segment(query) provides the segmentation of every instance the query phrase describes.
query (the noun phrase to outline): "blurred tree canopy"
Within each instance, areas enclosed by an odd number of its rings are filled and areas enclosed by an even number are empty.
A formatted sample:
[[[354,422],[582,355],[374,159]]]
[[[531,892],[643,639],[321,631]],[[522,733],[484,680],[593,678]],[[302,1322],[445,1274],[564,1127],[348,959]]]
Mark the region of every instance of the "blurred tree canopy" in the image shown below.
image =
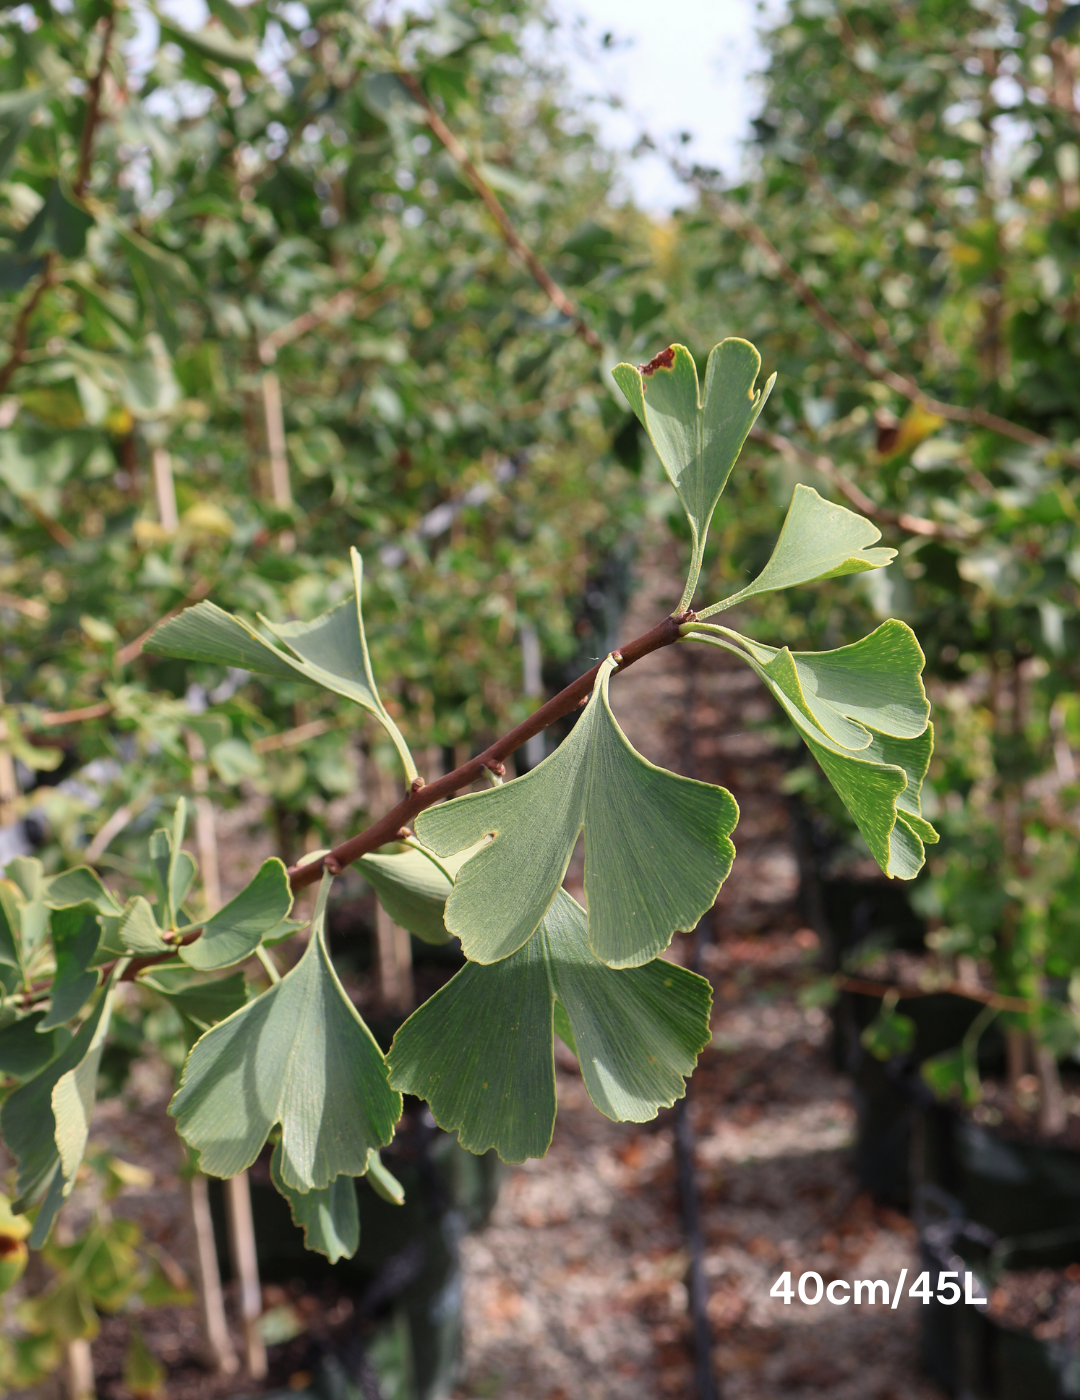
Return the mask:
[[[0,424],[0,609],[5,627],[0,662],[10,749],[31,769],[102,758],[106,801],[145,804],[160,785],[177,787],[191,767],[182,731],[209,691],[219,703],[203,737],[221,787],[251,780],[306,823],[357,783],[349,738],[304,686],[238,690],[235,678],[199,672],[200,690],[182,665],[137,659],[139,637],[166,611],[205,595],[252,615],[312,617],[351,587],[340,562],[354,544],[366,557],[366,610],[376,666],[400,679],[387,699],[410,738],[452,745],[524,714],[517,633],[532,626],[554,660],[597,645],[579,634],[577,605],[590,572],[627,556],[640,501],[635,442],[612,452],[626,421],[594,354],[534,283],[397,74],[414,74],[539,257],[622,355],[645,349],[663,301],[648,277],[647,222],[610,200],[613,167],[537,55],[544,8],[521,0],[439,4],[425,17],[381,23],[378,4],[212,3],[204,28],[191,32],[152,6],[42,3],[6,11],[0,22]],[[76,848],[101,821],[76,800],[46,800],[54,835]],[[305,724],[306,745],[259,754],[259,738]],[[48,724],[59,713],[90,708],[79,725]],[[8,818],[17,808],[10,781],[0,800]]]
[[[1079,6],[1049,3],[890,4],[799,0],[768,34],[764,103],[748,153],[751,176],[730,189],[711,170],[683,170],[699,198],[679,221],[668,295],[692,313],[701,347],[723,332],[748,335],[779,374],[775,411],[758,439],[770,449],[757,493],[762,509],[801,479],[872,514],[901,553],[896,563],[847,595],[852,609],[907,618],[926,647],[939,737],[932,774],[946,837],[922,896],[944,951],[994,953],[1003,983],[1037,997],[1046,973],[1069,976],[1078,960],[1075,749],[1080,745],[1080,501],[1080,385],[1075,372],[1080,341],[1077,253],[1080,242]],[[803,607],[775,606],[776,635],[794,641],[810,630],[831,638],[848,630],[839,597],[806,598]],[[738,571],[754,564],[760,547],[749,494],[732,522],[719,560]]]

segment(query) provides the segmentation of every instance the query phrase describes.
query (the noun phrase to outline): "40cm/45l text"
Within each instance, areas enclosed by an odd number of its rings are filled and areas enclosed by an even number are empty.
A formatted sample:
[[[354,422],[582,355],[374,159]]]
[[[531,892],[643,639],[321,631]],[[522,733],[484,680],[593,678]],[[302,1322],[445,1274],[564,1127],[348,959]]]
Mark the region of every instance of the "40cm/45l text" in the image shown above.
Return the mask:
[[[803,1304],[814,1305],[824,1301],[837,1306],[849,1304],[880,1303],[896,1310],[903,1295],[909,1269],[903,1268],[893,1288],[886,1279],[833,1280],[826,1285],[820,1274],[815,1271],[806,1271],[799,1276],[797,1286],[792,1284],[792,1271],[783,1272],[770,1289],[770,1296],[780,1298],[789,1306],[797,1295]],[[934,1301],[950,1306],[959,1302],[980,1306],[987,1306],[988,1299],[978,1295],[981,1284],[972,1272],[939,1271],[935,1290],[931,1272],[923,1271],[910,1285],[907,1296],[927,1305]]]

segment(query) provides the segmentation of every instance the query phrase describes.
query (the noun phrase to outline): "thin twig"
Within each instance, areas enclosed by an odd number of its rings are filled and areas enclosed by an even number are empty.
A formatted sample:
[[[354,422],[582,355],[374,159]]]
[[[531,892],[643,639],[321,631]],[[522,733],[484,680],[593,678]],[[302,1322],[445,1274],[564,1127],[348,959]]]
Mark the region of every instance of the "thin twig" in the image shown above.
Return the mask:
[[[49,606],[37,599],[24,599],[0,589],[0,608],[12,609],[35,621],[47,621],[49,616]]]
[[[355,319],[365,318],[381,307],[392,293],[388,290],[368,297],[357,303],[357,295],[379,280],[369,272],[362,277],[355,286],[343,289],[326,300],[269,333],[259,343],[259,357],[264,365],[273,365],[277,351],[338,315],[351,312]]]
[[[364,831],[337,846],[322,858],[289,869],[290,885],[295,891],[320,880],[324,867],[336,873],[364,854],[398,838],[421,811],[447,798],[481,778],[486,770],[492,770],[529,739],[563,716],[570,713],[590,695],[600,668],[598,664],[564,689],[528,718],[482,752],[448,774],[427,785],[420,778],[403,799],[382,818]],[[693,614],[672,614],[616,653],[620,671],[644,656],[678,641],[680,625],[693,618]]]
[[[106,17],[100,62],[87,90],[87,106],[80,138],[77,174],[72,186],[72,191],[76,199],[82,200],[89,180],[93,151],[93,140],[100,117],[102,87],[109,59],[109,51],[116,21],[116,6],[111,6]]]
[[[11,354],[0,370],[0,394],[5,392],[12,378],[26,358],[29,324],[42,299],[55,280],[54,255],[50,252],[45,255],[45,263],[37,284],[18,316],[11,341]]]
[[[105,701],[83,707],[59,712],[47,711],[34,717],[36,723],[43,726],[52,727],[84,722],[104,717],[112,712],[114,708],[112,702]]]
[[[78,201],[82,199],[89,176],[95,130],[99,120],[101,92],[116,15],[115,8],[111,8],[106,19],[100,63],[88,87],[87,106],[80,138],[78,168],[71,192]],[[11,353],[0,371],[0,395],[4,392],[16,372],[26,359],[29,324],[44,295],[55,281],[55,255],[50,252],[45,255],[44,266],[34,290],[17,318],[11,342]],[[34,511],[39,520],[58,542],[67,547],[74,543],[73,537],[49,517]]]
[[[759,226],[742,211],[699,182],[699,188],[713,202],[724,222],[761,252],[825,330],[870,377],[885,384],[906,399],[943,418],[988,430],[1027,446],[1057,453],[1061,460],[1071,466],[1080,466],[1080,455],[1043,435],[977,406],[967,407],[938,400],[927,394],[915,380],[888,367],[862,345],[832,314],[802,277],[787,261]]]
[[[469,156],[464,146],[435,109],[418,79],[411,73],[403,72],[398,74],[400,80],[423,112],[430,129],[456,162],[497,223],[507,243],[525,264],[534,279],[557,309],[572,322],[576,334],[595,350],[602,350],[602,340],[584,318],[578,306],[549,273],[519,233],[497,197]]]
[[[1000,993],[958,981],[952,981],[929,987],[912,987],[847,976],[834,977],[834,984],[838,989],[873,996],[895,995],[899,1000],[945,993],[956,995],[1000,1010],[1030,1013],[1038,1009],[1037,1003],[1029,999]]]
[[[925,537],[959,540],[968,540],[972,535],[958,527],[937,522],[904,512],[895,512],[877,504],[829,458],[804,447],[781,434],[762,428],[759,423],[749,433],[751,439],[769,447],[789,459],[797,460],[811,467],[823,476],[862,513],[873,520],[892,525],[908,533]]]
[[[269,735],[253,740],[251,746],[254,751],[261,754],[295,746],[308,740],[340,728],[345,721],[336,718],[313,720],[281,733]]]

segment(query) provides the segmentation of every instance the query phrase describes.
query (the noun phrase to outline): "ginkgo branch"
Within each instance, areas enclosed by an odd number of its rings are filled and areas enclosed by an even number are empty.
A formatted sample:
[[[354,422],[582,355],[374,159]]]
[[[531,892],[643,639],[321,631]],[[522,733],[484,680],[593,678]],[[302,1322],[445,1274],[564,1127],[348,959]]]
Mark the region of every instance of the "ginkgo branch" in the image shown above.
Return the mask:
[[[829,457],[806,448],[783,435],[762,427],[758,423],[749,433],[750,439],[761,443],[790,460],[796,460],[814,469],[842,494],[858,511],[877,522],[891,525],[907,533],[924,537],[957,540],[969,540],[972,534],[956,526],[933,521],[910,513],[893,511],[879,505],[842,471]]]
[[[997,992],[958,981],[951,981],[928,987],[908,986],[849,976],[838,976],[833,978],[833,985],[839,990],[878,997],[892,996],[898,999],[908,999],[945,993],[965,998],[998,1010],[1025,1013],[1032,1013],[1038,1009],[1037,1003],[1029,999]]]
[[[780,277],[795,293],[823,328],[870,377],[884,384],[909,401],[942,418],[991,431],[1017,442],[1044,451],[1054,450],[1063,462],[1075,467],[1080,466],[1080,456],[1042,434],[979,407],[947,403],[928,395],[914,379],[885,365],[839,322],[817,296],[805,280],[787,261],[759,226],[740,209],[699,183],[703,192],[713,203],[724,223],[758,249]]]
[[[453,795],[484,776],[486,770],[498,771],[498,765],[530,738],[572,711],[590,695],[600,670],[599,664],[581,676],[524,721],[472,759],[429,785],[419,778],[403,799],[380,820],[335,848],[322,858],[291,867],[288,873],[292,889],[296,891],[320,880],[324,867],[335,874],[363,855],[397,839],[421,811]],[[671,615],[614,654],[619,661],[620,671],[647,655],[680,640],[680,627],[694,615],[685,613]]]
[[[93,139],[100,117],[101,92],[109,57],[109,51],[115,24],[116,10],[110,7],[105,24],[100,61],[88,86],[86,110],[80,137],[78,161],[72,192],[77,200],[81,200],[88,182],[93,151]],[[50,252],[45,255],[44,264],[34,289],[17,317],[12,335],[10,355],[0,370],[0,394],[5,392],[12,378],[25,360],[28,348],[30,323],[43,298],[56,281],[55,256]],[[75,543],[74,539],[59,523],[30,506],[32,512],[58,543],[66,548]]]
[[[578,306],[548,272],[531,248],[519,233],[492,189],[471,159],[462,143],[435,109],[418,79],[412,73],[402,72],[398,76],[410,95],[423,111],[426,122],[436,137],[456,162],[498,225],[506,242],[525,264],[529,272],[557,309],[572,322],[576,334],[595,350],[602,350],[602,340],[584,318]]]

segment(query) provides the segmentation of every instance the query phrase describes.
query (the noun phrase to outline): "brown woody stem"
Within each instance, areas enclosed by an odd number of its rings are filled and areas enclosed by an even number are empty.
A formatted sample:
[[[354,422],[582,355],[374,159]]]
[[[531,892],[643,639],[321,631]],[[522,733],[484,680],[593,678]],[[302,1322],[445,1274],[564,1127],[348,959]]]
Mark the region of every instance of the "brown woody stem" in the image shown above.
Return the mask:
[[[948,982],[928,988],[897,985],[855,977],[841,976],[834,979],[836,989],[872,996],[895,995],[899,1000],[944,993],[960,996],[994,1008],[998,1010],[1029,1013],[1037,1009],[1036,1003],[1026,998],[1012,996],[957,981]]]
[[[293,892],[320,880],[324,866],[342,869],[367,853],[398,839],[402,829],[410,826],[420,812],[453,795],[482,777],[486,768],[496,772],[506,758],[529,739],[560,718],[571,712],[590,695],[600,668],[599,664],[573,682],[524,721],[466,763],[432,783],[411,789],[402,800],[379,821],[335,848],[321,859],[292,867],[288,872]],[[620,671],[648,654],[679,641],[681,625],[694,617],[691,613],[669,615],[649,631],[621,648]]]
[[[397,76],[421,109],[433,133],[456,162],[498,225],[506,242],[525,264],[529,272],[555,307],[573,323],[575,333],[594,350],[602,349],[602,340],[584,318],[580,309],[550,274],[517,230],[501,203],[472,160],[461,142],[435,109],[418,79],[411,72],[401,72]]]

